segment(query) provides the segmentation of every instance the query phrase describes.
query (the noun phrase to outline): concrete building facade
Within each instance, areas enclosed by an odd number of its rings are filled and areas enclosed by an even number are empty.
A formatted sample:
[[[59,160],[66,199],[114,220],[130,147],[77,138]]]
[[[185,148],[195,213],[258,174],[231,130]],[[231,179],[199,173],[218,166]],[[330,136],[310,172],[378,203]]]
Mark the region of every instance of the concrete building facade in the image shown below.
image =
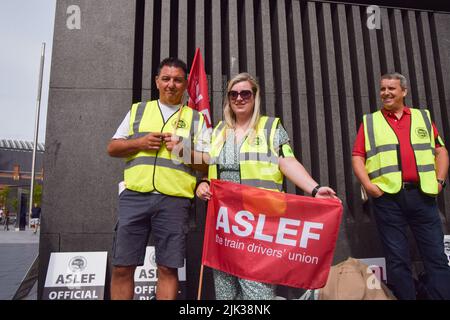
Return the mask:
[[[8,199],[6,201],[6,206],[9,210],[11,216],[10,221],[15,221],[15,227],[24,230],[28,214],[32,171],[32,154],[34,146],[33,142],[17,140],[0,139],[0,192],[8,187],[9,191]],[[43,158],[45,147],[43,143],[38,143],[36,150],[35,177],[35,185],[42,185],[44,176],[43,169]],[[4,199],[0,199],[0,206],[5,206]]]

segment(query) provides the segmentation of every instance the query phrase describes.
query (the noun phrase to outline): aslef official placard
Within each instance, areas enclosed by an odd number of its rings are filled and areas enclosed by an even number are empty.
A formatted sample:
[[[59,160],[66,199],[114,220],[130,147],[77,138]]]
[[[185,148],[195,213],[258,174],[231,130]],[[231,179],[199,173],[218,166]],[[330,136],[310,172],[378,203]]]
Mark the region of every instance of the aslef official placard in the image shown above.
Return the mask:
[[[157,273],[157,267],[155,259],[155,250],[154,246],[147,246],[145,258],[144,265],[136,268],[134,276],[135,283],[134,294],[134,300],[151,300],[155,299],[156,295]],[[187,285],[186,278],[186,258],[183,267],[178,269],[179,286],[178,299],[186,299],[186,289]]]
[[[100,252],[57,252],[51,253],[43,294],[43,300],[103,300],[106,274],[107,253],[105,250]]]

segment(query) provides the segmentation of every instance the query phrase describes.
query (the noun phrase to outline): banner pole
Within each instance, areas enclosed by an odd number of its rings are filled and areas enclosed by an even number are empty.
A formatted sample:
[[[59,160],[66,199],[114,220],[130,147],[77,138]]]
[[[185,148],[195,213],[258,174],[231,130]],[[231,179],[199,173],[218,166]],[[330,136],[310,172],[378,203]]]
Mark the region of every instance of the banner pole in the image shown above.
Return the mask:
[[[202,263],[201,265],[199,279],[199,284],[198,291],[197,300],[200,300],[201,298],[202,285],[203,279],[203,274],[204,266]]]

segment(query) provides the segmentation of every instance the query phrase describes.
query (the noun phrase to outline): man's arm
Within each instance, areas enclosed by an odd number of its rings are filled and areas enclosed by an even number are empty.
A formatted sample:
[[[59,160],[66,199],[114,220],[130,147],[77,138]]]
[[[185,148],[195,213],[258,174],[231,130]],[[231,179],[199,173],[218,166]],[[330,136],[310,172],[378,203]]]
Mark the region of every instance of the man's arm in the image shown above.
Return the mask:
[[[448,152],[444,146],[439,147],[441,148],[436,148],[435,151],[435,155],[436,173],[437,179],[446,180],[448,172],[449,164],[449,159]],[[442,190],[442,186],[440,183],[438,186],[440,193]]]
[[[154,133],[150,133],[142,137],[135,139],[115,139],[111,140],[107,147],[107,151],[110,156],[115,157],[121,157],[121,158],[130,156],[140,151],[149,150],[159,150],[162,142],[162,134],[158,132]]]
[[[380,196],[383,195],[383,191],[376,185],[371,182],[365,167],[365,159],[364,157],[356,156],[352,156],[352,164],[353,170],[356,176],[368,194],[375,198]]]

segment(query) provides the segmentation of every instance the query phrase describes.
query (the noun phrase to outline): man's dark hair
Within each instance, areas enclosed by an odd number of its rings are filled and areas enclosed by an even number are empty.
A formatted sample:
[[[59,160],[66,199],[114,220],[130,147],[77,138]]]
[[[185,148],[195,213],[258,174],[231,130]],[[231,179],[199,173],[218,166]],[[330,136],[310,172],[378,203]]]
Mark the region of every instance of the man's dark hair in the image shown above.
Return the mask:
[[[177,58],[173,57],[168,57],[161,61],[160,65],[159,65],[157,74],[159,75],[161,70],[164,66],[174,67],[179,68],[183,70],[185,74],[185,78],[187,78],[187,67],[185,62]]]

